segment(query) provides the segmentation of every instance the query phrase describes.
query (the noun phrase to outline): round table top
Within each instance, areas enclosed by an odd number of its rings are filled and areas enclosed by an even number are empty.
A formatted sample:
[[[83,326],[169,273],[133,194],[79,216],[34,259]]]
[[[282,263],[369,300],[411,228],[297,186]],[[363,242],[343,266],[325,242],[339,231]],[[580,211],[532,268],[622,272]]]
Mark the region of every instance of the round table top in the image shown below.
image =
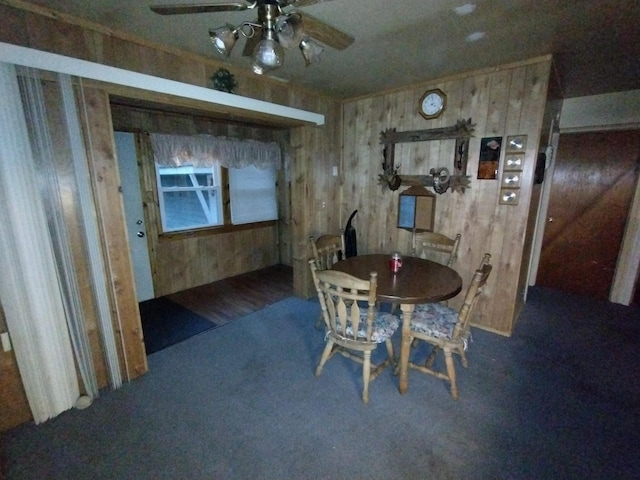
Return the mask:
[[[377,299],[391,302],[410,304],[439,302],[454,297],[462,290],[462,279],[456,271],[444,265],[432,261],[410,256],[403,257],[403,265],[398,273],[391,272],[389,263],[390,255],[380,254],[372,254],[351,257],[334,264],[331,269],[344,272],[359,278],[368,279],[371,272],[377,272]]]

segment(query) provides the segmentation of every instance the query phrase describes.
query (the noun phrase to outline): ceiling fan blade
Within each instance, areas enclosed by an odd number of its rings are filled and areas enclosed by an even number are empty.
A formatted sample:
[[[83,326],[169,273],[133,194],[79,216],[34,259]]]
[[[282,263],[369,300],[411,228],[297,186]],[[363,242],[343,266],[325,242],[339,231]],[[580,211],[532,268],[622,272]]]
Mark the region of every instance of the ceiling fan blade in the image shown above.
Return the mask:
[[[150,9],[157,14],[166,15],[187,14],[204,13],[228,11],[241,11],[252,7],[250,5],[236,2],[226,2],[224,3],[194,4],[185,4],[163,5],[150,6]]]
[[[313,38],[326,45],[339,50],[343,50],[352,44],[355,38],[305,13],[296,12],[302,14],[305,34]]]

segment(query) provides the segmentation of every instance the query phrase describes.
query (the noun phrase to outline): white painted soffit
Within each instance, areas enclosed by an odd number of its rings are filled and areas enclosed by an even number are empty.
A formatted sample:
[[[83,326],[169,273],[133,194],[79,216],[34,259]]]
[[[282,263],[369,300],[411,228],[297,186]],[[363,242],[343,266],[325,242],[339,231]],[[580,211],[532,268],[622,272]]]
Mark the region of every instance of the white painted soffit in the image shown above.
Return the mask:
[[[0,61],[17,65],[51,71],[133,88],[181,97],[266,115],[296,120],[317,125],[324,125],[324,115],[206,88],[96,63],[20,46],[0,42]]]

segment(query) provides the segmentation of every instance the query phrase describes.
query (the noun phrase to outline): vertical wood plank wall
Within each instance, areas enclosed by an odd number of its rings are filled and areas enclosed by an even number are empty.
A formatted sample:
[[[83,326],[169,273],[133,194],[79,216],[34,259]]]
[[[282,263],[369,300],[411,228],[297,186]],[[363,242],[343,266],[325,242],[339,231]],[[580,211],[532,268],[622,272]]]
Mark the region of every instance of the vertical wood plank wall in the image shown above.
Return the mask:
[[[345,170],[342,200],[342,211],[359,210],[355,221],[359,253],[389,253],[396,249],[407,253],[411,251],[411,233],[396,227],[399,194],[406,186],[394,192],[377,184],[377,175],[381,173],[382,147],[379,142],[380,132],[390,128],[405,131],[452,126],[460,119],[471,119],[476,128],[470,142],[467,175],[471,175],[471,187],[464,193],[447,192],[436,197],[435,230],[451,236],[461,232],[462,238],[456,267],[467,285],[473,271],[479,264],[485,251],[491,253],[494,269],[487,288],[487,299],[482,302],[474,319],[475,324],[502,334],[510,335],[527,280],[521,277],[521,267],[528,265],[528,258],[523,258],[535,163],[544,113],[551,62],[548,56],[531,61],[442,80],[346,102],[344,106],[344,162]],[[480,141],[484,137],[502,136],[504,142],[509,135],[528,135],[519,205],[499,205],[500,174],[497,180],[477,180]],[[453,170],[454,140],[396,144],[395,164],[400,166],[399,175],[427,175],[431,168],[446,167]],[[418,101],[426,90],[437,87],[447,94],[447,109],[438,119],[426,120],[417,113]],[[459,298],[451,302],[454,307],[460,302]]]
[[[286,261],[281,260],[279,248],[279,225],[272,224],[252,229],[241,229],[233,232],[162,236],[159,227],[159,213],[153,157],[147,132],[186,135],[208,134],[222,137],[247,138],[264,141],[276,141],[284,145],[288,144],[288,131],[276,130],[227,123],[194,114],[164,112],[153,109],[132,107],[112,104],[111,108],[114,129],[137,132],[138,160],[142,174],[141,183],[145,215],[145,221],[155,296],[161,296],[280,263],[291,264],[290,256]],[[284,181],[286,165],[280,174],[283,180],[278,186],[281,198],[288,198],[288,186]],[[285,224],[289,223],[288,210],[283,209],[280,217]]]
[[[291,214],[271,235],[280,242],[281,258],[288,256],[293,266],[295,291],[304,297],[313,295],[308,267],[308,236],[341,229],[353,209],[360,210],[353,223],[358,232],[358,252],[388,252],[398,247],[407,252],[411,242],[409,233],[395,228],[398,192],[385,191],[377,183],[383,156],[378,134],[385,129],[412,130],[454,125],[458,119],[471,118],[476,125],[469,153],[468,174],[472,176],[471,189],[462,194],[448,192],[437,197],[436,230],[449,234],[462,233],[462,242],[457,268],[466,281],[486,250],[492,254],[495,267],[488,289],[489,298],[480,307],[476,323],[492,331],[509,335],[523,291],[524,242],[532,189],[534,164],[542,120],[551,61],[549,57],[446,79],[344,102],[255,75],[245,74],[219,62],[159,45],[154,45],[91,23],[17,0],[2,0],[0,7],[0,41],[21,45],[201,86],[209,86],[209,79],[222,65],[236,75],[240,95],[325,114],[325,126],[298,126],[288,130],[291,165],[285,176],[289,196],[279,199]],[[529,136],[520,202],[517,206],[498,205],[499,180],[476,180],[480,138],[487,136],[502,136],[524,134]],[[451,141],[397,144],[396,159],[401,174],[426,174],[431,167],[453,166],[453,145]],[[426,89],[438,86],[448,94],[448,108],[440,119],[426,121],[417,114],[417,101]],[[131,341],[122,353],[132,366],[131,378],[144,369],[144,347],[136,342],[136,314],[125,327]],[[122,314],[131,308],[132,282],[118,283],[130,265],[128,259],[119,259],[113,279],[115,302],[125,299]],[[190,256],[202,249],[211,252],[211,245],[169,242],[156,245],[156,258],[179,255]],[[106,96],[111,93],[127,96],[105,84],[101,92],[94,88],[93,118],[104,120],[112,114]],[[0,389],[16,390],[10,380],[19,377],[14,367],[12,375],[3,375],[12,368],[4,353]],[[250,252],[237,251],[234,268],[251,270],[255,264]],[[117,245],[124,250],[127,241],[123,225],[115,225],[109,249]],[[104,154],[108,142],[96,146],[102,168],[115,169],[114,158]],[[112,125],[94,123],[94,134],[106,141],[111,134]],[[243,244],[250,243],[262,233],[247,231]],[[8,399],[0,395],[0,402],[20,401],[18,393]],[[157,102],[168,102],[167,97],[157,97]],[[186,275],[178,284],[187,285]]]
[[[341,130],[340,103],[333,99],[264,78],[233,71],[239,83],[238,94],[315,112],[325,115],[325,126],[298,126],[290,132],[291,149],[290,198],[283,198],[284,205],[290,205],[291,218],[281,224],[279,232],[270,232],[268,236],[273,243],[278,238],[290,246],[290,257],[294,267],[294,282],[298,292],[304,295],[309,275],[306,260],[308,255],[306,239],[319,231],[339,229],[340,215],[330,202],[335,202],[339,193],[339,182],[331,182],[320,191],[315,186],[316,177],[330,170],[329,164],[340,160],[340,145],[337,139]],[[0,41],[65,55],[201,86],[209,86],[209,77],[224,64],[190,54],[143,42],[92,23],[20,1],[3,0],[0,6]],[[128,257],[118,256],[111,278],[115,298],[114,315],[121,315],[124,323],[115,330],[122,335],[125,342],[123,354],[130,368],[125,377],[133,378],[147,369],[144,347],[140,341],[139,322],[132,279],[126,280],[126,270],[131,268]],[[0,381],[0,410],[9,414],[4,416],[0,429],[5,430],[31,418],[21,385],[13,353],[2,353],[2,377]],[[109,154],[113,149],[111,114],[108,98],[111,86],[103,85],[102,92],[94,88],[91,113],[93,134],[100,140],[87,155],[95,156],[99,163],[95,168],[116,172],[115,156]],[[107,248],[114,252],[114,247],[121,253],[129,251],[122,217],[113,227]],[[253,269],[255,264],[250,248],[231,253],[239,273]],[[317,199],[327,199],[327,215],[311,215],[307,203],[318,205]],[[104,220],[107,225],[123,212],[119,198],[110,202],[113,209]],[[245,231],[249,238],[240,242],[245,245],[262,238],[262,231]],[[190,244],[179,246],[180,253],[189,256],[201,247]],[[104,372],[104,361],[96,359],[97,371]],[[169,256],[177,254],[169,247],[179,245],[168,241]],[[114,181],[94,178],[95,185]],[[167,103],[167,97],[159,96],[155,101]],[[121,97],[128,92],[113,91]],[[107,124],[98,125],[107,118]]]

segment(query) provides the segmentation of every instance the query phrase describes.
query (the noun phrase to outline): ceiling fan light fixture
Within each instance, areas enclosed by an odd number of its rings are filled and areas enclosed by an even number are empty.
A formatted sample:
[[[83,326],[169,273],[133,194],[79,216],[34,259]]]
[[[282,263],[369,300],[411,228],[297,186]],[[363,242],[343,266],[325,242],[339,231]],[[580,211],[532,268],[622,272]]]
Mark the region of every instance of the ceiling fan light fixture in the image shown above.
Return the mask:
[[[324,50],[324,48],[316,42],[312,40],[308,37],[302,39],[299,45],[299,47],[305,60],[306,66],[308,66],[312,63],[316,62],[320,60],[320,55]]]
[[[285,48],[290,48],[299,45],[303,38],[304,33],[302,16],[298,13],[295,12],[288,15],[282,15],[277,19],[276,26],[277,37],[280,44]]]
[[[216,29],[211,29],[209,32],[210,37],[216,51],[223,56],[229,56],[238,38],[238,31],[229,25],[224,26]]]
[[[283,65],[285,53],[283,48],[274,37],[275,37],[273,30],[265,29],[264,31],[262,40],[256,46],[253,53],[254,62],[251,69],[257,74],[263,74],[271,70],[277,69]]]

